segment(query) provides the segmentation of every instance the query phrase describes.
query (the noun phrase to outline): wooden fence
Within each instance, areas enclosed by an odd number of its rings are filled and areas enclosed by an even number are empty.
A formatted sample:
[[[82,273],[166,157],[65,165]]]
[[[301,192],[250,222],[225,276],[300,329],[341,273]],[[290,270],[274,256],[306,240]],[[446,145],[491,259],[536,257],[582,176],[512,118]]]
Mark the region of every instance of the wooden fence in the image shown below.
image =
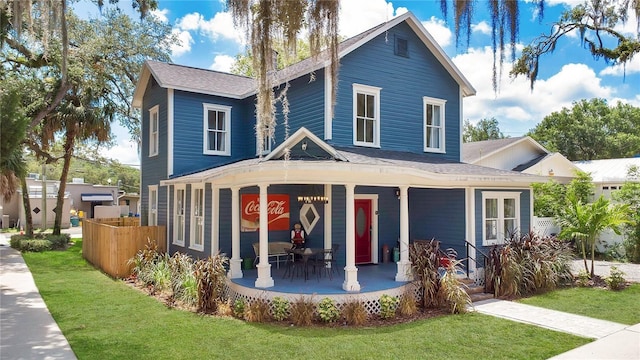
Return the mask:
[[[144,249],[149,240],[157,245],[158,251],[166,252],[166,226],[140,226],[140,218],[114,218],[112,219],[84,219],[82,225],[83,247],[82,252],[85,259],[106,273],[115,278],[123,278],[131,274],[132,266],[127,262],[140,250]]]

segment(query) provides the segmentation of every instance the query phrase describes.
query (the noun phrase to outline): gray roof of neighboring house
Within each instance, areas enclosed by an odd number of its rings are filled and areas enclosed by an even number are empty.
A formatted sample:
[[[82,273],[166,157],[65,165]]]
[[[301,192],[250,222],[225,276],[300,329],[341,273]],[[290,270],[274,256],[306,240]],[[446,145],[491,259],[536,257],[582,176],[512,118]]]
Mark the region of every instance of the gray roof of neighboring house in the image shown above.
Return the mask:
[[[462,161],[466,163],[474,163],[484,157],[521,140],[526,137],[513,137],[507,138],[463,143],[462,148]]]
[[[640,167],[640,157],[636,157],[632,158],[610,159],[579,161],[573,162],[580,170],[591,174],[592,180],[597,183],[606,182],[615,182],[617,183],[629,180],[627,174],[629,167],[633,166]],[[635,179],[636,181],[640,181],[640,179]]]
[[[523,164],[521,164],[512,169],[514,171],[521,172],[539,163],[548,157],[550,157],[554,154],[543,154]]]

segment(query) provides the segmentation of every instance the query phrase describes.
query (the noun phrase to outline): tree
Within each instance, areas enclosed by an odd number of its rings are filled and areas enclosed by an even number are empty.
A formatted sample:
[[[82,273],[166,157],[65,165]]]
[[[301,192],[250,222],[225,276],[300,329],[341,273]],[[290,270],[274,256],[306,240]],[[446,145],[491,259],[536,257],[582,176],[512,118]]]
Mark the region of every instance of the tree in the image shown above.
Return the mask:
[[[594,193],[594,187],[591,176],[587,173],[580,171],[576,171],[575,176],[569,184],[565,185],[560,184],[551,179],[545,183],[536,183],[532,184],[534,195],[534,215],[542,217],[556,217],[561,214],[563,208],[570,205],[567,199],[569,195],[574,196],[579,201],[584,204],[588,203]]]
[[[318,56],[322,50],[326,49],[326,60],[330,61],[329,70],[332,81],[332,99],[336,100],[338,65],[338,34],[339,0],[325,0],[321,1],[305,0],[228,0],[227,4],[236,25],[246,29],[250,52],[253,60],[252,64],[258,85],[257,90],[256,117],[257,117],[256,134],[260,134],[258,142],[258,148],[263,148],[263,143],[266,138],[272,138],[276,127],[275,118],[275,89],[281,79],[276,79],[268,74],[274,67],[273,61],[274,39],[281,39],[286,51],[293,54],[297,44],[298,36],[306,25],[308,32],[311,56]],[[286,85],[279,97],[286,104]],[[283,107],[285,126],[287,121],[287,108]]]
[[[468,142],[480,141],[496,139],[502,139],[507,137],[500,131],[498,121],[494,118],[489,119],[483,119],[479,120],[475,127],[468,119],[464,123],[463,138],[463,142],[467,143]]]
[[[630,222],[625,225],[625,234],[627,238],[624,241],[625,254],[628,260],[636,263],[640,263],[640,168],[636,167],[631,167],[628,172],[627,180],[619,191],[614,192],[612,195],[615,200],[625,204],[629,207]]]
[[[640,153],[640,108],[618,102],[614,107],[608,105],[605,99],[595,99],[574,102],[571,109],[564,108],[547,116],[532,130],[527,134],[549,150],[560,152],[571,161],[629,157]]]
[[[285,48],[282,42],[274,42],[274,50],[277,55],[276,60],[276,69],[280,70],[288,66],[305,59],[311,57],[309,43],[299,38],[296,45],[295,54],[290,54]],[[236,54],[234,63],[231,67],[230,72],[234,74],[250,77],[255,77],[256,74],[253,67],[253,57],[250,49],[247,49],[244,54]]]
[[[523,49],[511,72],[512,76],[524,75],[529,78],[532,89],[537,78],[540,66],[540,58],[544,55],[553,53],[559,42],[564,37],[579,34],[583,44],[596,59],[602,58],[609,64],[625,64],[632,60],[634,56],[640,52],[640,0],[590,0],[575,6],[564,12],[559,20],[552,25],[550,33],[542,35]],[[617,25],[626,23],[630,18],[629,13],[635,13],[636,21],[636,36],[628,36],[617,31]],[[544,2],[540,2],[541,7]]]
[[[616,234],[620,234],[620,227],[629,222],[627,215],[629,210],[627,205],[623,204],[617,204],[613,205],[601,195],[594,203],[582,203],[574,193],[567,193],[568,205],[564,207],[561,213],[556,220],[561,227],[560,238],[567,239],[575,239],[579,244],[583,259],[586,273],[587,271],[592,279],[594,274],[595,245],[598,235],[604,230],[608,228],[612,229]],[[590,249],[591,261],[591,270],[587,264],[587,249]]]

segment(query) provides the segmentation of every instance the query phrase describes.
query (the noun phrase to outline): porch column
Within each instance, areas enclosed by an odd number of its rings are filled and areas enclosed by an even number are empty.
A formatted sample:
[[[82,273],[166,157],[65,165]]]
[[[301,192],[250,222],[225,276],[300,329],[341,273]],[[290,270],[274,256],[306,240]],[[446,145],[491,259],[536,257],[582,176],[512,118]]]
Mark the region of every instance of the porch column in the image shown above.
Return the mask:
[[[228,276],[230,278],[243,278],[241,267],[242,260],[240,256],[240,215],[239,192],[239,187],[231,187],[231,204],[232,222],[231,226],[232,230],[232,257],[230,260]],[[216,212],[220,211],[216,208]]]
[[[343,289],[346,291],[360,291],[360,285],[357,279],[357,273],[358,269],[355,265],[355,216],[354,193],[355,185],[351,184],[345,184],[346,192],[346,252],[346,265],[344,269],[345,273],[345,280],[343,284]]]
[[[400,260],[397,264],[397,268],[396,281],[411,281],[413,278],[411,272],[411,263],[409,259],[409,220],[408,197],[408,186],[400,186],[400,256]]]
[[[259,184],[260,193],[259,196],[259,254],[268,254],[268,199],[267,192],[268,184]],[[256,266],[258,271],[258,276],[255,282],[255,287],[260,288],[265,288],[274,286],[274,281],[271,275],[271,265],[268,261],[268,256],[259,256],[259,264]]]
[[[331,249],[332,243],[332,238],[331,234],[332,224],[331,220],[332,218],[332,207],[331,201],[332,184],[325,184],[324,189],[324,195],[327,197],[328,201],[324,206],[324,217],[323,221],[324,227],[324,249]]]

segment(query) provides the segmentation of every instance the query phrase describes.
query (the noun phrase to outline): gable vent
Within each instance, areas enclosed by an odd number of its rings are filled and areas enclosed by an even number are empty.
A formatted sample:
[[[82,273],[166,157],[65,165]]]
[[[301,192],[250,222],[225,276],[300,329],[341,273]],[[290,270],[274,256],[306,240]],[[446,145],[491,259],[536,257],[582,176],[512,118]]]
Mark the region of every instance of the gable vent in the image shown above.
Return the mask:
[[[409,57],[408,44],[408,43],[407,39],[399,37],[395,37],[395,55],[396,55],[404,57]]]

